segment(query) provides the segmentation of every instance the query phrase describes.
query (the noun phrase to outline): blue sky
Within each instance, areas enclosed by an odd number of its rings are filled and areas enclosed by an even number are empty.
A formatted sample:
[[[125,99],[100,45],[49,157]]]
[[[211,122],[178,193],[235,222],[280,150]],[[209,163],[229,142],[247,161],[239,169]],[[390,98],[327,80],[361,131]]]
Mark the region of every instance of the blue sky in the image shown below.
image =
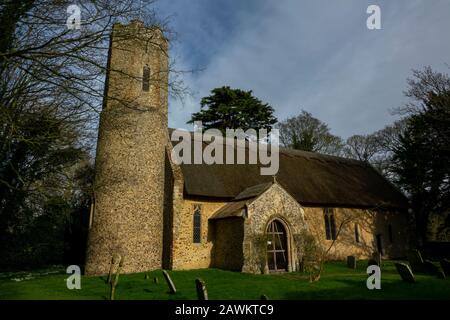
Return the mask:
[[[169,126],[191,129],[186,123],[191,113],[200,110],[200,98],[207,95],[211,89],[224,85],[253,91],[254,95],[273,106],[279,120],[298,114],[303,108],[330,126],[332,132],[345,138],[354,134],[367,134],[382,128],[395,120],[390,110],[407,102],[403,94],[406,87],[406,79],[411,76],[411,69],[429,65],[438,71],[450,72],[446,64],[450,64],[450,0],[402,0],[390,1],[342,0],[338,1],[320,0],[241,0],[159,0],[155,5],[161,17],[170,17],[170,26],[177,34],[177,40],[172,42],[170,53],[180,70],[199,69],[203,71],[184,76],[184,81],[195,94],[185,98],[184,103],[171,98],[169,102]],[[368,30],[366,26],[367,8],[371,3],[381,7],[381,30]]]

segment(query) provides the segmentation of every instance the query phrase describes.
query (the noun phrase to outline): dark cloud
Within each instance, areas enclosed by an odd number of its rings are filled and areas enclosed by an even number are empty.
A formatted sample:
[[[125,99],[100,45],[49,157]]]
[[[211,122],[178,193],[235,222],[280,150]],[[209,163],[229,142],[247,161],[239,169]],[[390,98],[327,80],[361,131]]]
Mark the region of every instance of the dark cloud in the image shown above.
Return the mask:
[[[318,0],[310,1],[273,1],[269,0],[241,1],[172,0],[159,2],[162,15],[173,14],[172,25],[179,35],[177,42],[173,44],[172,53],[178,56],[179,68],[203,67],[204,71],[186,77],[186,82],[197,93],[195,97],[187,98],[183,107],[178,101],[170,101],[170,126],[184,127],[191,113],[199,109],[199,100],[215,87],[225,85],[253,90],[256,95],[274,106],[279,120],[297,114],[302,107],[329,124],[335,133],[345,137],[357,133],[370,133],[395,120],[389,111],[405,102],[402,92],[406,87],[406,78],[411,75],[411,69],[430,65],[437,70],[448,71],[446,63],[450,63],[450,43],[447,39],[450,28],[450,1],[442,0],[419,1],[409,0],[387,1],[363,1],[359,0],[337,1]],[[366,25],[368,4],[378,4],[381,8],[382,30],[367,30]]]

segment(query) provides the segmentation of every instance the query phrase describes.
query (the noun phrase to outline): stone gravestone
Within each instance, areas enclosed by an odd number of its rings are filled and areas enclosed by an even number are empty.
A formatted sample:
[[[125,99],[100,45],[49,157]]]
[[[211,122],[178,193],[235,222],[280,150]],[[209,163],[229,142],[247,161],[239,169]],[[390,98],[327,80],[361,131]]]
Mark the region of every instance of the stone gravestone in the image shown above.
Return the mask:
[[[196,279],[195,281],[198,300],[208,300],[208,296],[205,282],[204,281],[200,279]]]
[[[368,266],[375,265],[379,266],[378,262],[374,259],[372,258],[368,260]]]
[[[401,263],[395,263],[395,266],[403,281],[411,283],[414,283],[415,281],[414,275],[410,268],[407,264]]]
[[[436,265],[430,261],[429,260],[425,260],[423,265],[424,269],[424,272],[427,274],[434,275],[441,279],[445,279],[446,277],[445,272],[442,270]]]
[[[374,252],[372,255],[373,259],[377,262],[377,265],[381,267],[382,261],[382,257],[381,253],[377,252]]]
[[[176,288],[172,280],[167,272],[168,271],[163,270],[163,274],[166,281],[169,287],[171,295],[176,293]]]
[[[439,272],[439,268],[430,261],[429,260],[425,260],[423,264],[423,269],[426,274],[433,275],[438,275]]]
[[[154,283],[157,284],[159,283],[159,281],[158,277],[154,277]]]
[[[407,259],[410,265],[413,272],[418,273],[424,272],[424,263],[423,259],[419,250],[414,249],[414,250],[409,251],[407,254]]]
[[[352,269],[356,269],[356,260],[354,256],[347,256],[347,267]]]
[[[269,300],[268,296],[264,294],[262,296],[261,294],[260,300]]]
[[[450,276],[450,261],[446,259],[444,259],[440,261],[440,265],[442,269],[442,270],[446,276]]]

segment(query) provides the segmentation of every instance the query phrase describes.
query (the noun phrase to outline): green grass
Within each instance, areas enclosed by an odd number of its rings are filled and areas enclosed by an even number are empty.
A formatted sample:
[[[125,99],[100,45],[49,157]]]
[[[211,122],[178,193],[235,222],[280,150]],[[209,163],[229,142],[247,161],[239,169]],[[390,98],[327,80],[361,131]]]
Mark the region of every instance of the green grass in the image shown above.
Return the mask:
[[[416,275],[416,283],[412,284],[403,282],[397,273],[393,262],[384,262],[382,270],[381,290],[368,290],[366,286],[367,275],[366,270],[367,262],[359,261],[358,268],[354,270],[346,268],[344,263],[335,262],[327,264],[319,282],[309,283],[308,275],[300,273],[292,273],[265,275],[256,275],[212,269],[207,269],[184,271],[169,271],[178,291],[175,295],[168,294],[168,288],[161,271],[148,272],[150,279],[144,280],[145,273],[121,275],[116,291],[116,299],[196,299],[195,284],[196,277],[205,280],[210,299],[259,299],[262,294],[266,294],[270,299],[450,299],[450,279],[443,280],[433,276],[423,275]],[[11,280],[11,275],[0,275],[0,299],[107,299],[109,295],[109,288],[105,283],[105,277],[82,277],[81,284],[81,290],[67,290],[65,280],[68,275],[64,273],[39,276],[28,280],[17,281]],[[159,278],[158,285],[153,282],[154,276]]]

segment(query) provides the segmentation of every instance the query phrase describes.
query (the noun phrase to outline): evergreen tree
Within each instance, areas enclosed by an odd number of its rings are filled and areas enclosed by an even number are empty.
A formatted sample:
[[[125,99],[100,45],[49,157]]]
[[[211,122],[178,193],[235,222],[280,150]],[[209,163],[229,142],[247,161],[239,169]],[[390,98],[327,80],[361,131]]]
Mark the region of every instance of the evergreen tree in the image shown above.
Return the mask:
[[[220,130],[224,133],[227,128],[234,129],[241,129],[246,130],[251,128],[256,130],[263,129],[269,130],[277,121],[273,114],[274,110],[269,104],[263,102],[252,95],[252,91],[246,91],[238,89],[232,89],[226,85],[222,87],[213,89],[210,96],[202,98],[200,111],[192,114],[191,119],[188,123],[193,123],[196,121],[202,121],[203,129],[215,128]]]

